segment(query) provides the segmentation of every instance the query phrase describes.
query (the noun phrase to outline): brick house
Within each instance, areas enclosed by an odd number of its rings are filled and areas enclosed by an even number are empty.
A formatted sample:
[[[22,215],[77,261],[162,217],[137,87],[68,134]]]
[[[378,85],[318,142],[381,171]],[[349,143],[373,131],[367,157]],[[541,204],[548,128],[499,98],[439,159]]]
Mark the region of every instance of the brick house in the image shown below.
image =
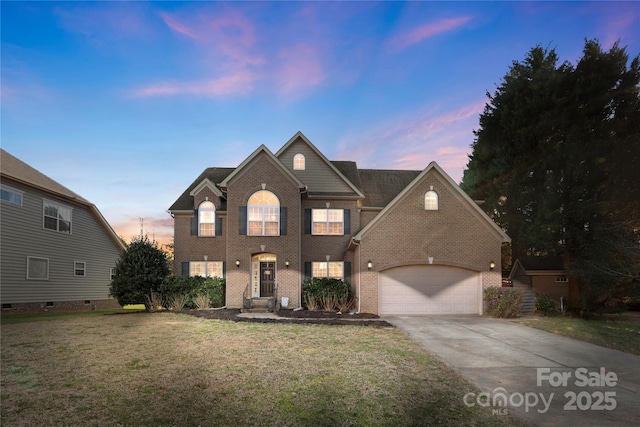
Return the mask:
[[[501,245],[511,240],[453,181],[434,161],[424,171],[359,169],[355,161],[330,161],[299,131],[275,154],[262,144],[236,168],[206,168],[168,210],[174,218],[174,270],[184,275],[222,276],[226,278],[226,307],[242,308],[244,298],[270,298],[277,287],[278,302],[286,296],[290,309],[301,305],[301,284],[308,277],[334,277],[349,281],[356,297],[358,311],[379,314],[406,313],[482,313],[482,288],[501,284]]]

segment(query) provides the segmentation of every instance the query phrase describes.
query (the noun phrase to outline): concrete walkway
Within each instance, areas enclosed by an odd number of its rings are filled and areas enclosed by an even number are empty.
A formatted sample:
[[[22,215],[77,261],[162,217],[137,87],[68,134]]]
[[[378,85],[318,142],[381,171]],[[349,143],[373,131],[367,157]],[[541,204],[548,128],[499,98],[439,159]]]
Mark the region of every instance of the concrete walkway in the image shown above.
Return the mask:
[[[506,411],[522,416],[538,426],[640,426],[640,357],[527,327],[521,326],[509,321],[476,316],[385,316],[385,320],[401,329],[477,385],[484,394],[468,390],[460,390],[460,399],[471,405],[488,406],[497,417]],[[497,403],[506,400],[506,407]],[[491,400],[485,404],[487,396]]]

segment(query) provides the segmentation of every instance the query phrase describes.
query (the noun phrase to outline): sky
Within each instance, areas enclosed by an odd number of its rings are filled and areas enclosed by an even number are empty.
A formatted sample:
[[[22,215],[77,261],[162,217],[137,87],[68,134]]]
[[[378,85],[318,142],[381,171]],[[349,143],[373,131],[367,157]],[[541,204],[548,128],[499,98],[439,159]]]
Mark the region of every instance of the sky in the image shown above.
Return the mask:
[[[330,160],[353,160],[361,168],[422,170],[434,160],[457,182],[461,181],[482,109],[514,61],[522,61],[529,50],[538,45],[555,49],[561,60],[575,63],[581,56],[585,39],[597,39],[608,50],[618,39],[632,57],[640,53],[640,2],[188,2],[21,2],[1,1],[1,148],[94,203],[119,235],[128,240],[139,233],[141,217],[145,233],[162,243],[171,243],[174,223],[167,209],[206,167],[236,167],[262,143],[274,153],[299,130]]]

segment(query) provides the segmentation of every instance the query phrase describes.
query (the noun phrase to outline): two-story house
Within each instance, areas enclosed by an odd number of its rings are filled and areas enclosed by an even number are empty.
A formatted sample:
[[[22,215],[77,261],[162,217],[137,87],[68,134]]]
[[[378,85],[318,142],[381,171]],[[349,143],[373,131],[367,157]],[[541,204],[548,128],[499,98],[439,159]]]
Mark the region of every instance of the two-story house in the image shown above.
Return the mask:
[[[203,171],[169,209],[174,219],[175,271],[185,275],[218,276],[226,278],[226,307],[241,308],[245,297],[263,298],[272,296],[276,285],[278,297],[287,297],[290,309],[301,305],[301,284],[308,277],[332,277],[348,280],[355,294],[358,311],[383,314],[402,313],[482,313],[482,288],[501,284],[501,245],[510,239],[452,180],[434,161],[422,171],[359,169],[355,161],[330,161],[299,131],[275,154],[262,144],[236,168],[211,167]]]
[[[124,245],[94,204],[38,171],[0,148],[0,299],[3,311],[26,311],[119,308],[117,301],[109,296],[109,289],[114,267]]]

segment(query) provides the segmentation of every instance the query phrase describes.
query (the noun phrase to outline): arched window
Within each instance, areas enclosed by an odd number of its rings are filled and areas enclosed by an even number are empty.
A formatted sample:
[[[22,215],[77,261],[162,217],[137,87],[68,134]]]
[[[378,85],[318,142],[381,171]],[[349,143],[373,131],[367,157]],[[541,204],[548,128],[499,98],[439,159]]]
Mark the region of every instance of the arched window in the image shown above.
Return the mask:
[[[280,229],[280,207],[279,198],[269,191],[262,190],[253,194],[249,199],[247,208],[248,212],[248,235],[254,235],[275,236],[279,235]]]
[[[305,156],[299,153],[294,156],[293,161],[293,166],[294,170],[305,170]]]
[[[215,236],[215,205],[210,201],[204,201],[199,205],[198,210],[198,236]]]
[[[435,191],[431,190],[425,193],[425,210],[438,210],[438,195]]]

